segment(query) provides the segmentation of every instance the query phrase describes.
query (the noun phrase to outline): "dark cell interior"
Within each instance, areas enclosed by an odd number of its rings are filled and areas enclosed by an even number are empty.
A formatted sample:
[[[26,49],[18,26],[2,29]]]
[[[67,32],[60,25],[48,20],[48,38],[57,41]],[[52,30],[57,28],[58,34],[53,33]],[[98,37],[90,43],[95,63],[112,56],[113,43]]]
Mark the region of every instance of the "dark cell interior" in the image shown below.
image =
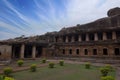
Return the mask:
[[[103,34],[102,33],[98,33],[98,40],[103,40]]]
[[[115,54],[116,55],[120,55],[120,51],[119,48],[115,48],[114,52]]]
[[[78,35],[75,35],[75,41],[78,41],[78,37],[79,39]]]
[[[72,54],[72,49],[69,49],[69,54]]]
[[[42,56],[42,46],[36,46],[36,57],[38,58]]]
[[[71,36],[68,36],[68,42],[71,42]]]
[[[86,48],[84,51],[85,56],[86,55],[88,55],[88,50]]]
[[[103,49],[103,55],[108,55],[108,53],[107,49]]]
[[[20,58],[20,54],[21,46],[19,45],[13,45],[12,48],[12,56],[10,57],[15,58]]]
[[[27,58],[32,58],[32,45],[25,45],[25,50],[24,57]]]
[[[89,35],[89,40],[92,41],[94,40],[94,35],[95,34],[91,33]]]
[[[76,53],[78,56],[79,52],[79,49],[76,49]]]
[[[63,42],[65,42],[66,41],[66,37],[64,35],[63,37]]]
[[[97,49],[93,49],[93,55],[97,55]]]
[[[84,34],[81,35],[81,40],[84,41],[86,40],[86,35]]]
[[[62,53],[65,54],[65,49],[64,50],[63,48]]]
[[[58,37],[55,37],[55,41],[58,42]]]
[[[107,35],[107,39],[112,39],[112,32],[107,32],[106,35]]]
[[[120,39],[120,31],[117,31],[116,34],[117,39]]]

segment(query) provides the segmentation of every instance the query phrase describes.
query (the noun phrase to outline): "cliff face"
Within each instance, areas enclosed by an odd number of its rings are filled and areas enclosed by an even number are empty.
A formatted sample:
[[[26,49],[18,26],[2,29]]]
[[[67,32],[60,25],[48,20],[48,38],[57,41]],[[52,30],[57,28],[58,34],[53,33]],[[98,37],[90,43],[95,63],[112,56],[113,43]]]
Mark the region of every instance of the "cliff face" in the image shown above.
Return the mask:
[[[95,31],[99,30],[112,29],[118,29],[119,28],[120,30],[120,8],[117,7],[117,8],[110,9],[107,14],[108,14],[108,17],[102,18],[90,23],[85,24],[81,25],[79,25],[72,27],[68,28],[64,28],[58,32],[60,33],[58,34],[64,34],[73,33],[77,32],[75,33],[80,32],[84,32]]]
[[[117,15],[120,15],[120,8],[119,7],[115,7],[117,8],[110,9],[107,14],[109,17]]]

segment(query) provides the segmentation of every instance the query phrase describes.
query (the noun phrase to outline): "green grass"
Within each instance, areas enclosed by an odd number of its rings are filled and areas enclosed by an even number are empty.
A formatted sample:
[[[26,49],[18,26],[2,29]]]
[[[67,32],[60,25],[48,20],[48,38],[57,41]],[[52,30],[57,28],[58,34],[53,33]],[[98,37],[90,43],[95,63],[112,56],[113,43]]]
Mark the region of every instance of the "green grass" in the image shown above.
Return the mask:
[[[41,60],[24,60],[24,62],[22,66],[22,67],[29,66],[33,64],[34,64],[38,65],[43,64]],[[18,67],[17,61],[14,62],[8,65],[2,66],[0,66],[0,71],[4,69],[6,67],[12,67],[14,69]],[[48,62],[49,61],[45,62],[48,63]]]
[[[24,60],[23,66],[28,66],[32,64],[42,64],[42,61],[40,60],[25,60],[27,61]],[[8,66],[12,67],[12,66],[16,67],[14,66],[18,66],[17,61],[16,61],[11,64],[10,65],[6,65],[6,68]]]
[[[32,64],[42,64],[42,61],[40,60],[33,60],[31,61],[25,61],[24,65],[27,66],[31,65]]]
[[[29,70],[18,72],[12,74],[15,79],[18,80],[100,80],[100,75],[101,77],[99,69],[101,67],[98,67],[92,66],[91,69],[85,69],[84,65],[76,64],[65,64],[65,66],[60,66],[57,64],[56,63],[55,68],[48,68],[48,66],[39,68],[37,68],[37,72],[30,72]],[[112,76],[115,77],[115,72],[111,72],[112,73],[108,74]]]

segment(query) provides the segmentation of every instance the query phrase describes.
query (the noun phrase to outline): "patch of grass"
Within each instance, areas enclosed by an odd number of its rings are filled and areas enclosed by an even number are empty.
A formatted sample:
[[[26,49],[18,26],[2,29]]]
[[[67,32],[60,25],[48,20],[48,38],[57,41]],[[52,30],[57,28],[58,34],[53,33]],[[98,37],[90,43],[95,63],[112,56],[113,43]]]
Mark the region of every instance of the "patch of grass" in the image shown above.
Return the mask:
[[[34,64],[42,64],[41,61],[42,60],[33,60],[31,61],[27,61],[25,62],[25,66],[28,66]]]
[[[24,63],[23,67],[24,66],[29,66],[33,64],[42,64],[41,60],[25,60]],[[17,62],[17,61],[14,62],[8,65],[4,66],[1,68],[0,69],[0,70],[4,68],[5,67],[18,67]]]
[[[56,67],[52,69],[48,68],[48,66],[39,68],[37,70],[35,73],[30,73],[29,70],[19,72],[13,73],[13,77],[17,80],[100,80],[101,76],[99,69],[100,67],[91,66],[91,68],[89,69],[85,69],[84,65],[76,64],[66,64],[63,68],[63,66],[56,65]],[[112,72],[108,75],[115,77],[115,72]]]

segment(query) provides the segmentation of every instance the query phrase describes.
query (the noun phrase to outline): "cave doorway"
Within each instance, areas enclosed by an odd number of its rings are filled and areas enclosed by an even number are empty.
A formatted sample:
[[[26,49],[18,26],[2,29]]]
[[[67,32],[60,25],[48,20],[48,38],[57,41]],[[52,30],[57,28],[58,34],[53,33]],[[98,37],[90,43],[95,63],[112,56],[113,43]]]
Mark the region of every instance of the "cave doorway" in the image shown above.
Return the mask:
[[[36,46],[36,57],[39,58],[42,56],[42,46]]]
[[[25,45],[25,49],[24,56],[26,58],[32,58],[32,45]]]
[[[12,53],[11,57],[14,58],[20,58],[21,45],[12,45]]]

